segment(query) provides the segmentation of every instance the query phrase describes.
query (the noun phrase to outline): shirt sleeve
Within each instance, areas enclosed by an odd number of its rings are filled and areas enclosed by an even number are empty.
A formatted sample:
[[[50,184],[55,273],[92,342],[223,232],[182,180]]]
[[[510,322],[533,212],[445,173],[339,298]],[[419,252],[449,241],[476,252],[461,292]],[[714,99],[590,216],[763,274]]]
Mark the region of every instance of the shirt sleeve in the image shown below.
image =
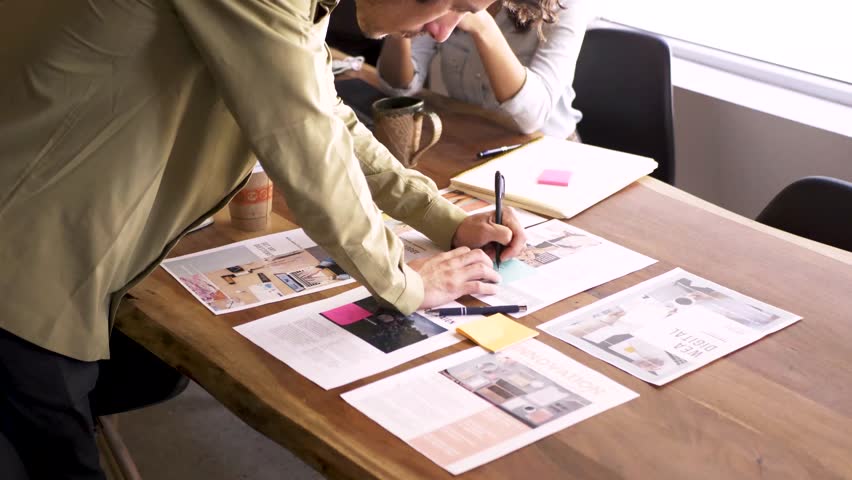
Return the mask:
[[[425,235],[443,249],[451,249],[452,239],[458,226],[467,216],[466,212],[442,197],[433,181],[416,170],[404,168],[358,119],[354,112],[340,100],[335,108],[336,113],[348,128],[353,140],[355,153],[365,177],[374,201],[379,208],[390,216],[407,224]]]
[[[411,59],[414,69],[414,75],[409,85],[403,88],[395,88],[389,84],[380,76],[380,86],[383,91],[389,95],[394,96],[405,96],[415,94],[423,88],[428,75],[432,59],[436,53],[437,49],[437,41],[426,35],[420,35],[411,40]],[[382,58],[380,56],[377,63],[377,68],[380,72]]]
[[[545,39],[539,41],[539,45],[530,62],[526,67],[526,79],[524,84],[515,96],[502,103],[499,108],[513,117],[522,133],[528,134],[540,130],[549,118],[553,109],[565,93],[572,85],[577,61],[587,26],[595,18],[590,2],[586,0],[567,2],[566,9],[560,11],[558,21],[554,24],[548,24],[543,27]]]
[[[283,195],[296,220],[311,238],[327,251],[339,265],[369,289],[376,297],[406,314],[413,312],[423,301],[423,285],[420,276],[406,265],[401,242],[385,225],[371,195],[368,181],[354,152],[356,142],[338,112],[339,106],[330,69],[331,59],[324,44],[324,30],[314,24],[314,2],[307,0],[276,2],[268,0],[172,0],[177,12],[216,83],[224,100],[264,168]],[[412,216],[422,211],[428,217],[435,208],[435,201],[419,206],[414,198],[409,209]],[[373,182],[376,187],[387,184],[408,185],[405,180]],[[395,174],[394,169],[376,167],[390,177]],[[380,191],[378,197],[387,205],[387,200]],[[431,198],[425,192],[418,199]],[[398,185],[396,193],[406,188]]]

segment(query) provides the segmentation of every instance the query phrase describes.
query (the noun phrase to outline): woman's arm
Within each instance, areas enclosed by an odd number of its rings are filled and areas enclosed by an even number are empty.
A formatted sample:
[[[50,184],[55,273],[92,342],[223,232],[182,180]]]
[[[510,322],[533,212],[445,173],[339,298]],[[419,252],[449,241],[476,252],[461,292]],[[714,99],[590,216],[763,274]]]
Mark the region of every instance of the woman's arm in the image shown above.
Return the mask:
[[[393,88],[402,89],[407,87],[411,84],[415,73],[414,64],[410,61],[411,57],[411,39],[396,35],[389,35],[385,40],[383,44],[378,65],[378,70],[381,77]]]
[[[527,74],[526,70],[517,58],[491,14],[486,9],[479,12],[466,15],[458,25],[458,28],[468,32],[473,39],[489,80],[493,92],[498,102],[503,103],[516,95],[524,85]]]
[[[392,34],[385,39],[382,50],[377,63],[377,68],[383,90],[392,95],[410,95],[422,89],[426,79],[432,59],[436,52],[436,42],[428,36],[419,36],[413,40]]]
[[[542,128],[550,117],[552,110],[572,84],[577,60],[587,26],[594,18],[594,10],[590,1],[584,0],[565,1],[567,7],[559,12],[559,19],[557,23],[544,25],[543,30],[545,40],[540,41],[535,53],[526,69],[526,81],[513,97],[501,102],[500,109],[512,116],[522,133],[532,133]]]

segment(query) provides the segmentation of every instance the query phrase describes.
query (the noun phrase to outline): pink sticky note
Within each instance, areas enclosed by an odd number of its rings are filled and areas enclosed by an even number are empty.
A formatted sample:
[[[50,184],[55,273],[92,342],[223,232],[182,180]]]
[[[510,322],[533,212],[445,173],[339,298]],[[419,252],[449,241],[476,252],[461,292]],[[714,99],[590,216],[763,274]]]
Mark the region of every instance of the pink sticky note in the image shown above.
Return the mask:
[[[356,304],[352,303],[323,312],[322,315],[339,325],[344,326],[358,321],[370,316],[372,313],[364,309]]]
[[[557,170],[545,169],[540,175],[537,180],[539,184],[543,184],[561,186],[566,186],[569,184],[572,172],[564,170]]]

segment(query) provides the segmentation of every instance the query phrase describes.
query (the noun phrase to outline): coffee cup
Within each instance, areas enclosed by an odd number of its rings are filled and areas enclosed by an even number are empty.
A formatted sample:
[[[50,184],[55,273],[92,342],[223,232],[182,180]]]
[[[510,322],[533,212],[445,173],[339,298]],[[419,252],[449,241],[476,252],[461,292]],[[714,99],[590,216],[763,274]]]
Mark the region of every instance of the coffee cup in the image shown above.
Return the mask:
[[[418,98],[401,96],[403,97],[391,97],[378,100],[372,104],[375,137],[406,167],[410,168],[415,166],[424,152],[436,144],[440,138],[442,130],[442,123],[436,113],[424,111],[424,101]],[[432,134],[431,138],[424,146],[420,147],[424,119],[430,123]]]
[[[229,204],[229,209],[232,225],[239,230],[248,231],[258,231],[265,230],[268,226],[272,208],[273,185],[266,172],[259,168],[255,168],[252,173],[247,183],[239,193],[233,197]]]

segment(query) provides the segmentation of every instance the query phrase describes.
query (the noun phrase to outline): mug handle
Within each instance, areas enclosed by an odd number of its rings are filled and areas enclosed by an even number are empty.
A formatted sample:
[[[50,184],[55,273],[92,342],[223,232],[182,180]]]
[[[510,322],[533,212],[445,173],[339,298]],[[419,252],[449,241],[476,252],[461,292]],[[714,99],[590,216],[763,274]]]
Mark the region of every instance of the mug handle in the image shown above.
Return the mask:
[[[411,158],[410,165],[413,166],[417,164],[421,155],[427,150],[437,143],[442,133],[442,123],[438,115],[433,112],[418,112],[417,115],[429,120],[432,125],[432,137],[428,144],[416,151]]]

